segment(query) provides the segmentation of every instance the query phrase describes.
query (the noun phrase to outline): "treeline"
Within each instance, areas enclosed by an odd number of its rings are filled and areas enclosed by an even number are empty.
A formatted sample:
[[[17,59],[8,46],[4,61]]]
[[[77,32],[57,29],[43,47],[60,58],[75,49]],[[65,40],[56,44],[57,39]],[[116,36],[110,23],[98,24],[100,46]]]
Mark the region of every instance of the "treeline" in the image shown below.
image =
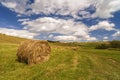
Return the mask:
[[[119,48],[120,50],[120,41],[116,40],[112,40],[114,41],[105,42],[100,44],[96,46],[96,49],[102,49],[115,48]]]

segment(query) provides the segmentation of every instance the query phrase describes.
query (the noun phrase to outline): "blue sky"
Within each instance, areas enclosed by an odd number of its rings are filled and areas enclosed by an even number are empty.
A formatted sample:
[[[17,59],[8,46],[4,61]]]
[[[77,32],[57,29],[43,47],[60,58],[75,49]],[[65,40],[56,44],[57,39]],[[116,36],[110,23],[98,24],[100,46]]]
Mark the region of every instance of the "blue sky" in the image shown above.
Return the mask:
[[[26,38],[39,39],[49,40],[66,41],[94,41],[111,40],[115,39],[120,40],[120,0],[19,0],[21,1],[15,0],[0,0],[0,33],[8,35]]]

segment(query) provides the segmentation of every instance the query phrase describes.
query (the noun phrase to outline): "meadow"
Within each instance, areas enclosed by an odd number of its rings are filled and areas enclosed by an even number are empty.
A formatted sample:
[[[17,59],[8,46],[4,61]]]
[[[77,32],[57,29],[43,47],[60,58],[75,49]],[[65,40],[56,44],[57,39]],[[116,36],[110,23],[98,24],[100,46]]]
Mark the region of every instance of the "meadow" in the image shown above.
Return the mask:
[[[27,40],[25,39],[19,38],[3,35],[0,34],[0,80],[120,80],[120,50],[112,49],[95,49],[95,46],[101,42],[88,42],[76,43],[78,42],[70,43],[66,43],[54,42],[56,43],[51,42],[49,43],[51,47],[52,50],[50,59],[47,62],[31,66],[26,65],[28,64],[18,62],[16,59],[17,59],[16,53],[18,47],[21,42]]]

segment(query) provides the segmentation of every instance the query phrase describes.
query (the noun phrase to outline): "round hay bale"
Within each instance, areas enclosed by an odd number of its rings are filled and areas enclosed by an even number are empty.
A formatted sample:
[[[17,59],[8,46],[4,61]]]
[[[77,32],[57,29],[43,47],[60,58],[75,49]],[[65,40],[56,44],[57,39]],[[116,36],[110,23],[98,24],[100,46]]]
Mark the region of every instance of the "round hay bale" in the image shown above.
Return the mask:
[[[18,60],[18,61],[23,62],[24,62],[30,65],[39,63],[43,62],[48,61],[48,60],[50,56],[51,49],[47,41],[33,40],[30,40],[22,42],[18,48],[17,54]]]

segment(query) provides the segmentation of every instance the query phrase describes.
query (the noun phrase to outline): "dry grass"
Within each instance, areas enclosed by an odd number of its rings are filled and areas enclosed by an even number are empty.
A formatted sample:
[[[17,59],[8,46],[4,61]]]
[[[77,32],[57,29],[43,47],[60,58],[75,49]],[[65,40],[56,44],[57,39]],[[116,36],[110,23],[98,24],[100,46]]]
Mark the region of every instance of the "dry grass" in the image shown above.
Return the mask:
[[[18,60],[18,61],[23,62],[24,62],[30,65],[39,63],[43,62],[48,61],[48,60],[50,56],[51,49],[47,41],[32,40],[27,40],[29,41],[25,41],[21,43],[19,47],[17,52]]]

